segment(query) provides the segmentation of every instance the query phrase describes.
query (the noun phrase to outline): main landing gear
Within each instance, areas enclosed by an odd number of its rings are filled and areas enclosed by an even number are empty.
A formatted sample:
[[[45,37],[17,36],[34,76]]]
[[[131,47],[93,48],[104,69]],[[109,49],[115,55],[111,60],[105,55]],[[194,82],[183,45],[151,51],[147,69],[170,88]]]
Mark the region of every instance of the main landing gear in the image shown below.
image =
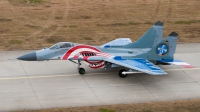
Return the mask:
[[[78,61],[78,70],[79,74],[83,75],[84,74],[86,73],[84,68],[80,67],[81,64],[79,60]]]
[[[119,74],[119,77],[123,78],[127,77],[127,74],[140,73],[142,72],[136,71],[131,69],[127,71],[125,69],[121,69],[118,74]],[[72,60],[68,60],[76,64],[78,64],[78,70],[79,74],[84,75],[86,72],[84,68],[80,67],[81,66],[81,62],[82,61],[78,60],[78,63]],[[105,69],[106,69],[106,68],[105,67]]]
[[[119,72],[119,76],[122,78],[123,78],[127,77],[127,73],[128,74],[140,73],[142,72],[138,72],[140,71],[129,69],[127,72],[125,69],[121,69]]]
[[[118,74],[119,74],[119,77],[123,78],[127,77],[127,74],[125,72],[127,71],[125,69],[121,69]]]

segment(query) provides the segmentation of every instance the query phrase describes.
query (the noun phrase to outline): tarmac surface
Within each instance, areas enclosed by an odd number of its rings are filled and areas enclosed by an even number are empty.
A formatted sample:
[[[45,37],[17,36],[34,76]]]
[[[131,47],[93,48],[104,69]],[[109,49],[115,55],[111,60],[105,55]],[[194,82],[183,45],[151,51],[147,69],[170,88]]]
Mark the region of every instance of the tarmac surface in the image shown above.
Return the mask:
[[[163,68],[169,75],[159,76],[154,76],[141,73],[128,75],[125,79],[118,76],[118,69],[104,70],[105,69],[93,70],[85,66],[87,74],[83,75],[79,75],[77,71],[77,65],[67,61],[53,61],[33,62],[21,61],[14,59],[19,56],[31,51],[4,51],[0,52],[0,111],[6,111],[30,109],[56,108],[61,107],[91,106],[97,105],[120,104],[159,101],[179,100],[186,99],[200,99],[200,44],[195,43],[193,44],[179,44],[176,51],[175,58],[182,60],[196,67],[188,69],[181,66],[171,65],[163,65],[159,67]]]

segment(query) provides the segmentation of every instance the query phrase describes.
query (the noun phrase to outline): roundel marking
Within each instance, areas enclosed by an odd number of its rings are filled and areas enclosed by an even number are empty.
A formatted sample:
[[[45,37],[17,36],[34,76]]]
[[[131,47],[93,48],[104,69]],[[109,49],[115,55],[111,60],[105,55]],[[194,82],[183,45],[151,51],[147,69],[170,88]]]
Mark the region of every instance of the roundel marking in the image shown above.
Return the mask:
[[[168,50],[168,46],[165,44],[161,44],[157,46],[157,53],[159,56],[163,56],[163,55],[167,54]]]

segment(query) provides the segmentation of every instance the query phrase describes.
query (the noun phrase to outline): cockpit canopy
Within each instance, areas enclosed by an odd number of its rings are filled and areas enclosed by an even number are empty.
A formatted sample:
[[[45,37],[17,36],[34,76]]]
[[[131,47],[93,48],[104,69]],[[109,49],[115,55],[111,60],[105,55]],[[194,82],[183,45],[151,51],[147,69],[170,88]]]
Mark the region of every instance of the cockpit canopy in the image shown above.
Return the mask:
[[[56,49],[65,48],[69,48],[74,46],[78,44],[70,42],[60,42],[58,43],[57,43],[50,47],[49,49]]]

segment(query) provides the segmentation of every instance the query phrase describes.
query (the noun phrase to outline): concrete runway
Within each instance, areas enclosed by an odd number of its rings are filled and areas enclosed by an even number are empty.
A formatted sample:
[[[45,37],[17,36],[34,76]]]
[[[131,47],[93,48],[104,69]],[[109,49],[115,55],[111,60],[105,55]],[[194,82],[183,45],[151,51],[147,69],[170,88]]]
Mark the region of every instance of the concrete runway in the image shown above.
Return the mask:
[[[92,70],[85,66],[87,74],[82,76],[78,74],[76,65],[68,61],[55,61],[33,62],[20,61],[13,59],[30,51],[6,51],[0,52],[0,111],[4,111],[28,109],[37,109],[48,108],[67,107],[86,106],[97,105],[118,104],[143,102],[162,101],[170,100],[191,99],[195,99],[200,98],[200,44],[179,44],[176,51],[175,58],[182,60],[196,67],[191,69],[186,69],[180,66],[170,65],[162,65],[160,67],[167,71],[168,75],[162,76],[153,76],[141,73],[137,74],[129,75],[125,78],[120,78],[118,75],[118,69],[106,70],[103,69],[99,70]]]

